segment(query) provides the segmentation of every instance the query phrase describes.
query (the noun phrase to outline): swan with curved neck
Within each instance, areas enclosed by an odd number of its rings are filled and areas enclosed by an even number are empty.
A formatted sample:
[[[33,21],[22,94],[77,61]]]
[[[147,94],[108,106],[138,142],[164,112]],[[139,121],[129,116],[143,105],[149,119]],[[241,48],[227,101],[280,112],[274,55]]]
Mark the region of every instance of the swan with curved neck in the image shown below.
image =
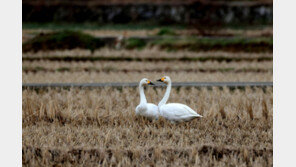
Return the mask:
[[[178,121],[188,121],[194,118],[198,117],[202,117],[202,116],[198,114],[192,109],[186,105],[179,103],[170,103],[166,104],[169,98],[172,84],[170,77],[166,76],[156,81],[164,82],[163,83],[167,84],[167,88],[165,94],[163,98],[159,103],[158,106],[160,115],[169,120],[173,122]]]
[[[135,108],[136,115],[139,115],[145,117],[149,119],[158,119],[159,114],[158,109],[158,108],[155,104],[149,103],[147,103],[147,100],[144,93],[144,86],[149,85],[154,85],[151,81],[145,78],[144,78],[140,81],[139,86],[140,100],[140,104]]]

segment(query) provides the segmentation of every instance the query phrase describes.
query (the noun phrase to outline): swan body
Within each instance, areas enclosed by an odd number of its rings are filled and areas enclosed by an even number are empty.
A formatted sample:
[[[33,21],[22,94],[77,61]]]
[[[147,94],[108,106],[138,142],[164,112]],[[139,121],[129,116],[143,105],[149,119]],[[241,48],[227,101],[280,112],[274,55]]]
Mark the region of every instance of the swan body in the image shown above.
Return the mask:
[[[147,103],[144,105],[139,104],[136,108],[136,115],[139,115],[147,118],[151,120],[154,119],[158,119],[159,116],[158,107],[157,105],[151,103]]]
[[[167,84],[167,89],[163,98],[159,103],[158,106],[160,115],[165,118],[173,122],[185,121],[189,121],[190,120],[198,117],[202,117],[202,116],[198,114],[192,109],[186,105],[179,103],[170,103],[166,104],[166,103],[169,98],[170,93],[171,89],[171,79],[167,76],[165,76],[158,80],[158,81],[163,82]]]
[[[186,105],[178,103],[169,103],[164,105],[163,105],[159,107],[160,114],[165,118],[172,121],[188,121],[194,118],[198,117],[202,117],[202,116],[198,114],[192,109]]]
[[[153,85],[153,83],[147,79],[145,78],[141,80],[139,84],[140,100],[140,104],[136,107],[135,111],[136,115],[139,115],[147,118],[151,120],[154,119],[158,119],[159,115],[158,106],[154,104],[150,103],[147,103],[146,96],[145,98],[144,90],[143,86],[146,85]]]

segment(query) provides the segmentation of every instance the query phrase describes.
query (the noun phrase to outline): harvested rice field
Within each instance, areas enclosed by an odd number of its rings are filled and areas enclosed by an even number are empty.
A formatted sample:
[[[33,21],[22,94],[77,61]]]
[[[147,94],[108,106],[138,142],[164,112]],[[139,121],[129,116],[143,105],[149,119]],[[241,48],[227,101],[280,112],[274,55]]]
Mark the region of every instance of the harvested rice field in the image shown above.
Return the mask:
[[[67,88],[22,88],[22,166],[152,166],[273,166],[273,86],[236,88],[218,87],[182,87],[172,88],[168,103],[175,102],[185,104],[203,116],[187,122],[173,123],[162,117],[153,121],[135,115],[135,109],[140,101],[138,88],[133,87]],[[261,29],[221,29],[216,31],[213,37],[207,39],[202,37],[204,49],[187,49],[193,46],[190,40],[183,42],[182,38],[198,37],[200,32],[193,29],[173,29],[162,36],[160,28],[153,29],[81,29],[83,39],[74,35],[66,38],[61,30],[60,36],[45,36],[59,29],[23,29],[23,45],[27,42],[28,50],[22,52],[22,83],[77,83],[138,82],[145,77],[154,82],[164,76],[170,76],[173,82],[273,82],[272,26]],[[116,47],[112,44],[92,48],[93,41],[105,40],[109,37],[117,38],[122,35],[126,37],[159,38],[166,42],[167,47],[162,48],[162,42],[158,45],[152,45],[148,42],[144,45],[141,40],[130,40],[136,47]],[[165,92],[165,87],[145,87],[145,94],[148,102],[156,104],[161,100]],[[176,37],[179,41],[171,45],[168,37]],[[225,42],[219,38],[222,37],[229,40]],[[267,38],[264,42],[260,43],[261,38]],[[170,49],[178,45],[178,49]],[[61,39],[58,44],[56,38]],[[245,42],[251,39],[251,43]]]
[[[145,48],[140,50],[134,49],[136,50],[116,50],[108,48],[104,48],[96,50],[92,53],[91,51],[84,49],[59,50],[47,51],[29,52],[23,53],[22,57],[27,58],[31,57],[36,58],[59,57],[84,57],[89,58],[98,56],[103,57],[108,57],[115,58],[121,57],[142,58],[155,58],[155,59],[160,57],[169,59],[170,58],[182,58],[187,57],[191,58],[210,57],[214,57],[237,58],[254,58],[252,59],[259,58],[271,58],[272,61],[273,53],[247,53],[243,52],[237,53],[219,51],[201,52],[193,52],[184,50],[180,51],[169,52],[161,50],[156,47],[154,47],[149,49]]]
[[[144,166],[148,165],[157,166],[242,166],[272,166],[273,154],[272,140],[273,94],[272,88],[260,89],[229,90],[228,88],[219,89],[214,87],[213,90],[192,88],[173,89],[169,101],[184,103],[205,117],[195,119],[189,122],[173,124],[161,118],[157,121],[150,121],[136,116],[134,110],[139,101],[138,90],[131,88],[115,89],[111,88],[93,89],[52,89],[35,91],[31,90],[23,90],[23,166],[53,165],[80,166],[107,166],[111,165],[132,166]],[[147,88],[145,92],[148,102],[157,103],[162,97],[165,90],[161,88]]]
[[[154,81],[158,79],[162,76],[167,75],[173,78],[173,82],[265,82],[272,81],[272,72],[251,72],[241,73],[229,72],[225,73],[221,72],[217,72],[213,73],[209,72],[162,72],[164,73],[156,72],[120,72],[45,72],[41,71],[36,73],[32,72],[27,73],[23,73],[23,83],[66,83],[70,82],[77,83],[86,83],[117,82],[120,80],[120,82],[139,82],[140,79],[144,77],[149,78]]]
[[[89,51],[83,50],[54,51],[50,52],[27,53],[23,55],[23,83],[38,83],[47,82],[45,83],[69,82],[80,83],[85,82],[90,83],[101,82],[138,82],[141,78],[146,77],[152,80],[159,79],[160,76],[166,75],[171,76],[174,82],[188,82],[192,81],[197,82],[271,82],[273,77],[273,67],[272,54],[266,53],[240,53],[218,52],[203,52],[199,53],[189,52],[166,52],[158,50],[124,50],[118,51],[105,48],[97,51],[92,55]],[[144,60],[136,60],[130,59],[123,61],[123,57],[134,58],[144,58]],[[95,56],[101,56],[101,58],[113,58],[110,60],[106,59],[102,60],[98,59],[94,60]],[[83,61],[76,60],[77,57],[84,57]],[[52,57],[62,59],[56,60],[47,59]],[[165,58],[160,61],[159,58]],[[186,60],[182,59],[186,56]],[[196,58],[202,58],[198,60]],[[25,58],[30,58],[29,60]]]

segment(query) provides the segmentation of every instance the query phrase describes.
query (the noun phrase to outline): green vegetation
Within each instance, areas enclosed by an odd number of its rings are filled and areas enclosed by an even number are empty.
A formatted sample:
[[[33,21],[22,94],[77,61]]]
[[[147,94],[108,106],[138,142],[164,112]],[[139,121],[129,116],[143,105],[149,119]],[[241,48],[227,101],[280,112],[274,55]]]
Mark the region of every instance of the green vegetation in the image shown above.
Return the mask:
[[[130,38],[123,40],[123,48],[128,49],[142,49],[145,47],[157,46],[161,49],[164,49],[170,51],[184,50],[197,51],[211,51],[220,50],[232,52],[272,52],[273,48],[273,37],[246,38],[242,37],[214,38],[205,37],[201,38],[188,37],[184,38],[168,37],[164,37],[162,38]],[[65,31],[61,31],[45,34],[41,33],[32,39],[27,41],[23,45],[23,51],[25,52],[32,51],[62,49],[70,49],[77,48],[88,49],[92,51],[92,52],[96,49],[98,49],[104,46],[114,47],[116,39],[104,38],[97,38],[87,34],[77,31],[63,30]],[[161,34],[173,33],[172,32],[163,30]]]
[[[142,39],[136,38],[130,38],[126,40],[125,43],[125,48],[128,49],[133,49],[138,48],[136,49],[141,49],[145,47],[147,43],[148,42]]]
[[[179,39],[177,40],[173,38],[167,38],[159,40],[152,41],[152,45],[156,45],[163,49],[166,49],[171,51],[178,50],[187,49],[193,51],[205,51],[220,50],[238,52],[236,51],[253,52],[272,52],[273,44],[273,38],[269,37],[265,38],[250,38],[235,37],[231,38],[189,38]]]
[[[186,50],[195,51],[207,51],[220,50],[234,52],[238,52],[242,51],[247,52],[272,52],[273,46],[273,37],[247,38],[238,37],[228,38],[181,38],[167,37],[153,40],[131,39],[128,38],[126,48],[128,49],[132,49],[136,48],[141,49],[145,46],[157,46],[168,51]]]
[[[177,34],[175,31],[169,28],[164,28],[160,29],[156,35],[163,36],[176,36]]]
[[[62,68],[58,68],[57,71],[59,72],[63,72],[70,71],[70,68],[66,67],[60,67]]]
[[[37,72],[44,71],[48,71],[46,68],[38,66],[37,66],[33,68],[31,67],[22,67],[23,72],[24,71]]]
[[[64,31],[55,32],[46,34],[41,33],[32,39],[28,41],[23,44],[23,52],[32,51],[46,50],[63,49],[68,49],[81,48],[88,49],[92,51],[93,51],[98,48],[103,47],[105,44],[101,39],[93,37],[93,36],[77,31],[64,30]]]

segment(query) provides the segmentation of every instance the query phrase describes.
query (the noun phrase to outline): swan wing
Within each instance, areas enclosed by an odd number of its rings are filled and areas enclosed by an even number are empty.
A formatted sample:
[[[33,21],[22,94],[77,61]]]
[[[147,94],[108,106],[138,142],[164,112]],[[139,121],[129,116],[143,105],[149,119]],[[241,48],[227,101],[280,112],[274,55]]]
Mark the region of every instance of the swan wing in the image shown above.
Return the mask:
[[[177,103],[168,103],[170,104],[163,105],[160,109],[164,117],[169,118],[167,119],[172,119],[176,120],[180,119],[184,119],[192,117],[202,117],[202,116],[198,114],[193,110],[189,107],[183,104]]]
[[[197,111],[195,111],[188,106],[183,104],[178,103],[174,103],[177,104],[185,110],[188,112],[186,113],[190,113],[188,114],[199,117],[203,117],[197,113],[195,112]]]
[[[151,103],[147,103],[146,109],[142,112],[137,115],[140,115],[146,117],[150,119],[157,119],[159,115],[158,109],[158,105],[157,107],[156,105]]]
[[[158,106],[152,103],[147,103],[148,108],[150,108],[154,110],[158,110]]]
[[[149,113],[153,113],[153,115],[158,115],[159,111],[158,110],[158,106],[152,103],[147,103],[147,108]]]
[[[135,111],[137,115],[141,115],[141,113],[143,113],[147,111],[147,106],[145,105],[138,105],[135,110]]]

